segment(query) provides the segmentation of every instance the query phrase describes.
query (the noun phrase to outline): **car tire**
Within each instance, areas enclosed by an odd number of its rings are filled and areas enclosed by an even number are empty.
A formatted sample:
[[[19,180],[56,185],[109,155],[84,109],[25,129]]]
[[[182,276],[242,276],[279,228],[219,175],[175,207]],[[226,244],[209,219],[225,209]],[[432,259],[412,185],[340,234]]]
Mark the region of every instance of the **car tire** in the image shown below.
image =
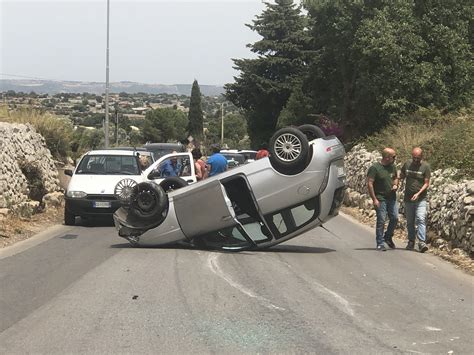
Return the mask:
[[[142,222],[152,222],[164,220],[164,212],[167,208],[168,202],[167,196],[162,187],[152,182],[142,182],[136,186],[136,198],[132,201],[129,212],[133,216],[137,218]]]
[[[304,167],[308,159],[309,153],[309,144],[305,134],[298,129],[291,127],[279,129],[273,136],[270,141],[269,151],[270,153],[270,161],[274,169],[279,172],[286,175],[291,175],[299,173]]]
[[[326,136],[322,129],[317,126],[310,124],[306,124],[298,127],[298,129],[304,133],[309,141],[311,141],[318,138],[323,138]]]
[[[160,185],[166,193],[167,192],[178,189],[188,185],[188,182],[183,179],[179,177],[168,177],[160,183]]]
[[[66,209],[64,211],[64,224],[70,226],[74,226],[75,224],[75,215],[71,213]]]

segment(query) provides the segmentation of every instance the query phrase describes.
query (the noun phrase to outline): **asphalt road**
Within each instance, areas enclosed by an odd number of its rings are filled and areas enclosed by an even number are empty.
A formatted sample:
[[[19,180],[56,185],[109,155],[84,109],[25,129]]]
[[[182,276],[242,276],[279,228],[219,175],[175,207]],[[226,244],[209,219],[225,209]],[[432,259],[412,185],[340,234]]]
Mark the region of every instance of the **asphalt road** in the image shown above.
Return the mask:
[[[111,226],[75,227],[57,226],[31,239],[0,251],[0,354],[40,353],[45,354],[86,353],[268,353],[368,354],[393,353],[472,354],[474,350],[474,285],[473,278],[433,255],[406,251],[402,249],[375,252],[373,231],[345,216],[339,216],[326,225],[327,230],[319,228],[271,249],[257,252],[223,253],[177,247],[134,249],[118,237]]]

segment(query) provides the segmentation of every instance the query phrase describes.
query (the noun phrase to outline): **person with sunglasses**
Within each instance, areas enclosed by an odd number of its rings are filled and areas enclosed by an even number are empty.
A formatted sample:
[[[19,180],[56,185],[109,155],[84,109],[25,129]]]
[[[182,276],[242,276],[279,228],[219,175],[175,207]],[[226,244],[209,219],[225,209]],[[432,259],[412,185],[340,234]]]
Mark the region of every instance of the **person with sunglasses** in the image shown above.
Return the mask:
[[[374,207],[376,211],[376,250],[381,251],[385,251],[384,241],[392,249],[396,248],[393,239],[394,231],[398,221],[398,210],[396,194],[399,183],[397,169],[394,163],[396,158],[396,153],[394,149],[386,147],[382,152],[382,160],[373,164],[369,169],[367,175],[367,183],[369,195],[372,199]],[[388,214],[389,222],[386,231],[384,232],[386,217]]]
[[[412,151],[412,160],[405,163],[401,169],[400,180],[406,179],[404,199],[405,207],[405,213],[407,225],[408,239],[407,250],[413,250],[415,246],[415,235],[417,235],[419,241],[418,246],[421,253],[427,252],[428,248],[426,244],[426,234],[427,190],[430,184],[430,178],[431,172],[429,164],[423,160],[423,150],[419,147],[415,147]]]

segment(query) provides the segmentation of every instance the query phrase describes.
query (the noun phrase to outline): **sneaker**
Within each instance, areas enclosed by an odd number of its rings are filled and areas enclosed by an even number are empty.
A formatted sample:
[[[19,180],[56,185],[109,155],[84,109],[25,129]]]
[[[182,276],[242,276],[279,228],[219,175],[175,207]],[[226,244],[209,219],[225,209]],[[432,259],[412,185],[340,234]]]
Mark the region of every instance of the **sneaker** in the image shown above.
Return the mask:
[[[385,251],[387,250],[384,245],[378,245],[376,249],[378,251]]]
[[[387,244],[391,249],[395,249],[396,247],[392,239],[393,238],[386,238],[385,240],[385,244],[386,242]]]
[[[415,242],[413,241],[408,241],[408,243],[405,249],[408,250],[414,250],[415,244]]]
[[[419,252],[422,253],[426,252],[428,249],[427,245],[423,242],[420,242],[418,246],[419,246]]]

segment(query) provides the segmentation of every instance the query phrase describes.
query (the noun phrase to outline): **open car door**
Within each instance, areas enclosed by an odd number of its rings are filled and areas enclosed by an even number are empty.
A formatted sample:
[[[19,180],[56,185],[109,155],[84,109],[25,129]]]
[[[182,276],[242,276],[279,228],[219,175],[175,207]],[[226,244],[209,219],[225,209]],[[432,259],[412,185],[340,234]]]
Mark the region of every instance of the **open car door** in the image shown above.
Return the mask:
[[[182,231],[188,238],[225,228],[230,227],[238,223],[235,218],[235,213],[223,187],[219,180],[214,180],[201,185],[197,183],[192,190],[186,192],[186,194],[177,194],[173,196],[174,206],[177,218]]]
[[[156,161],[143,172],[144,175],[147,179],[152,180],[159,184],[161,181],[170,176],[165,174],[165,166],[171,167],[171,162],[173,162],[173,176],[177,176],[185,181],[189,184],[195,183],[197,180],[195,172],[194,162],[191,153],[187,152],[183,152],[181,153],[174,153],[168,154],[160,158]]]

